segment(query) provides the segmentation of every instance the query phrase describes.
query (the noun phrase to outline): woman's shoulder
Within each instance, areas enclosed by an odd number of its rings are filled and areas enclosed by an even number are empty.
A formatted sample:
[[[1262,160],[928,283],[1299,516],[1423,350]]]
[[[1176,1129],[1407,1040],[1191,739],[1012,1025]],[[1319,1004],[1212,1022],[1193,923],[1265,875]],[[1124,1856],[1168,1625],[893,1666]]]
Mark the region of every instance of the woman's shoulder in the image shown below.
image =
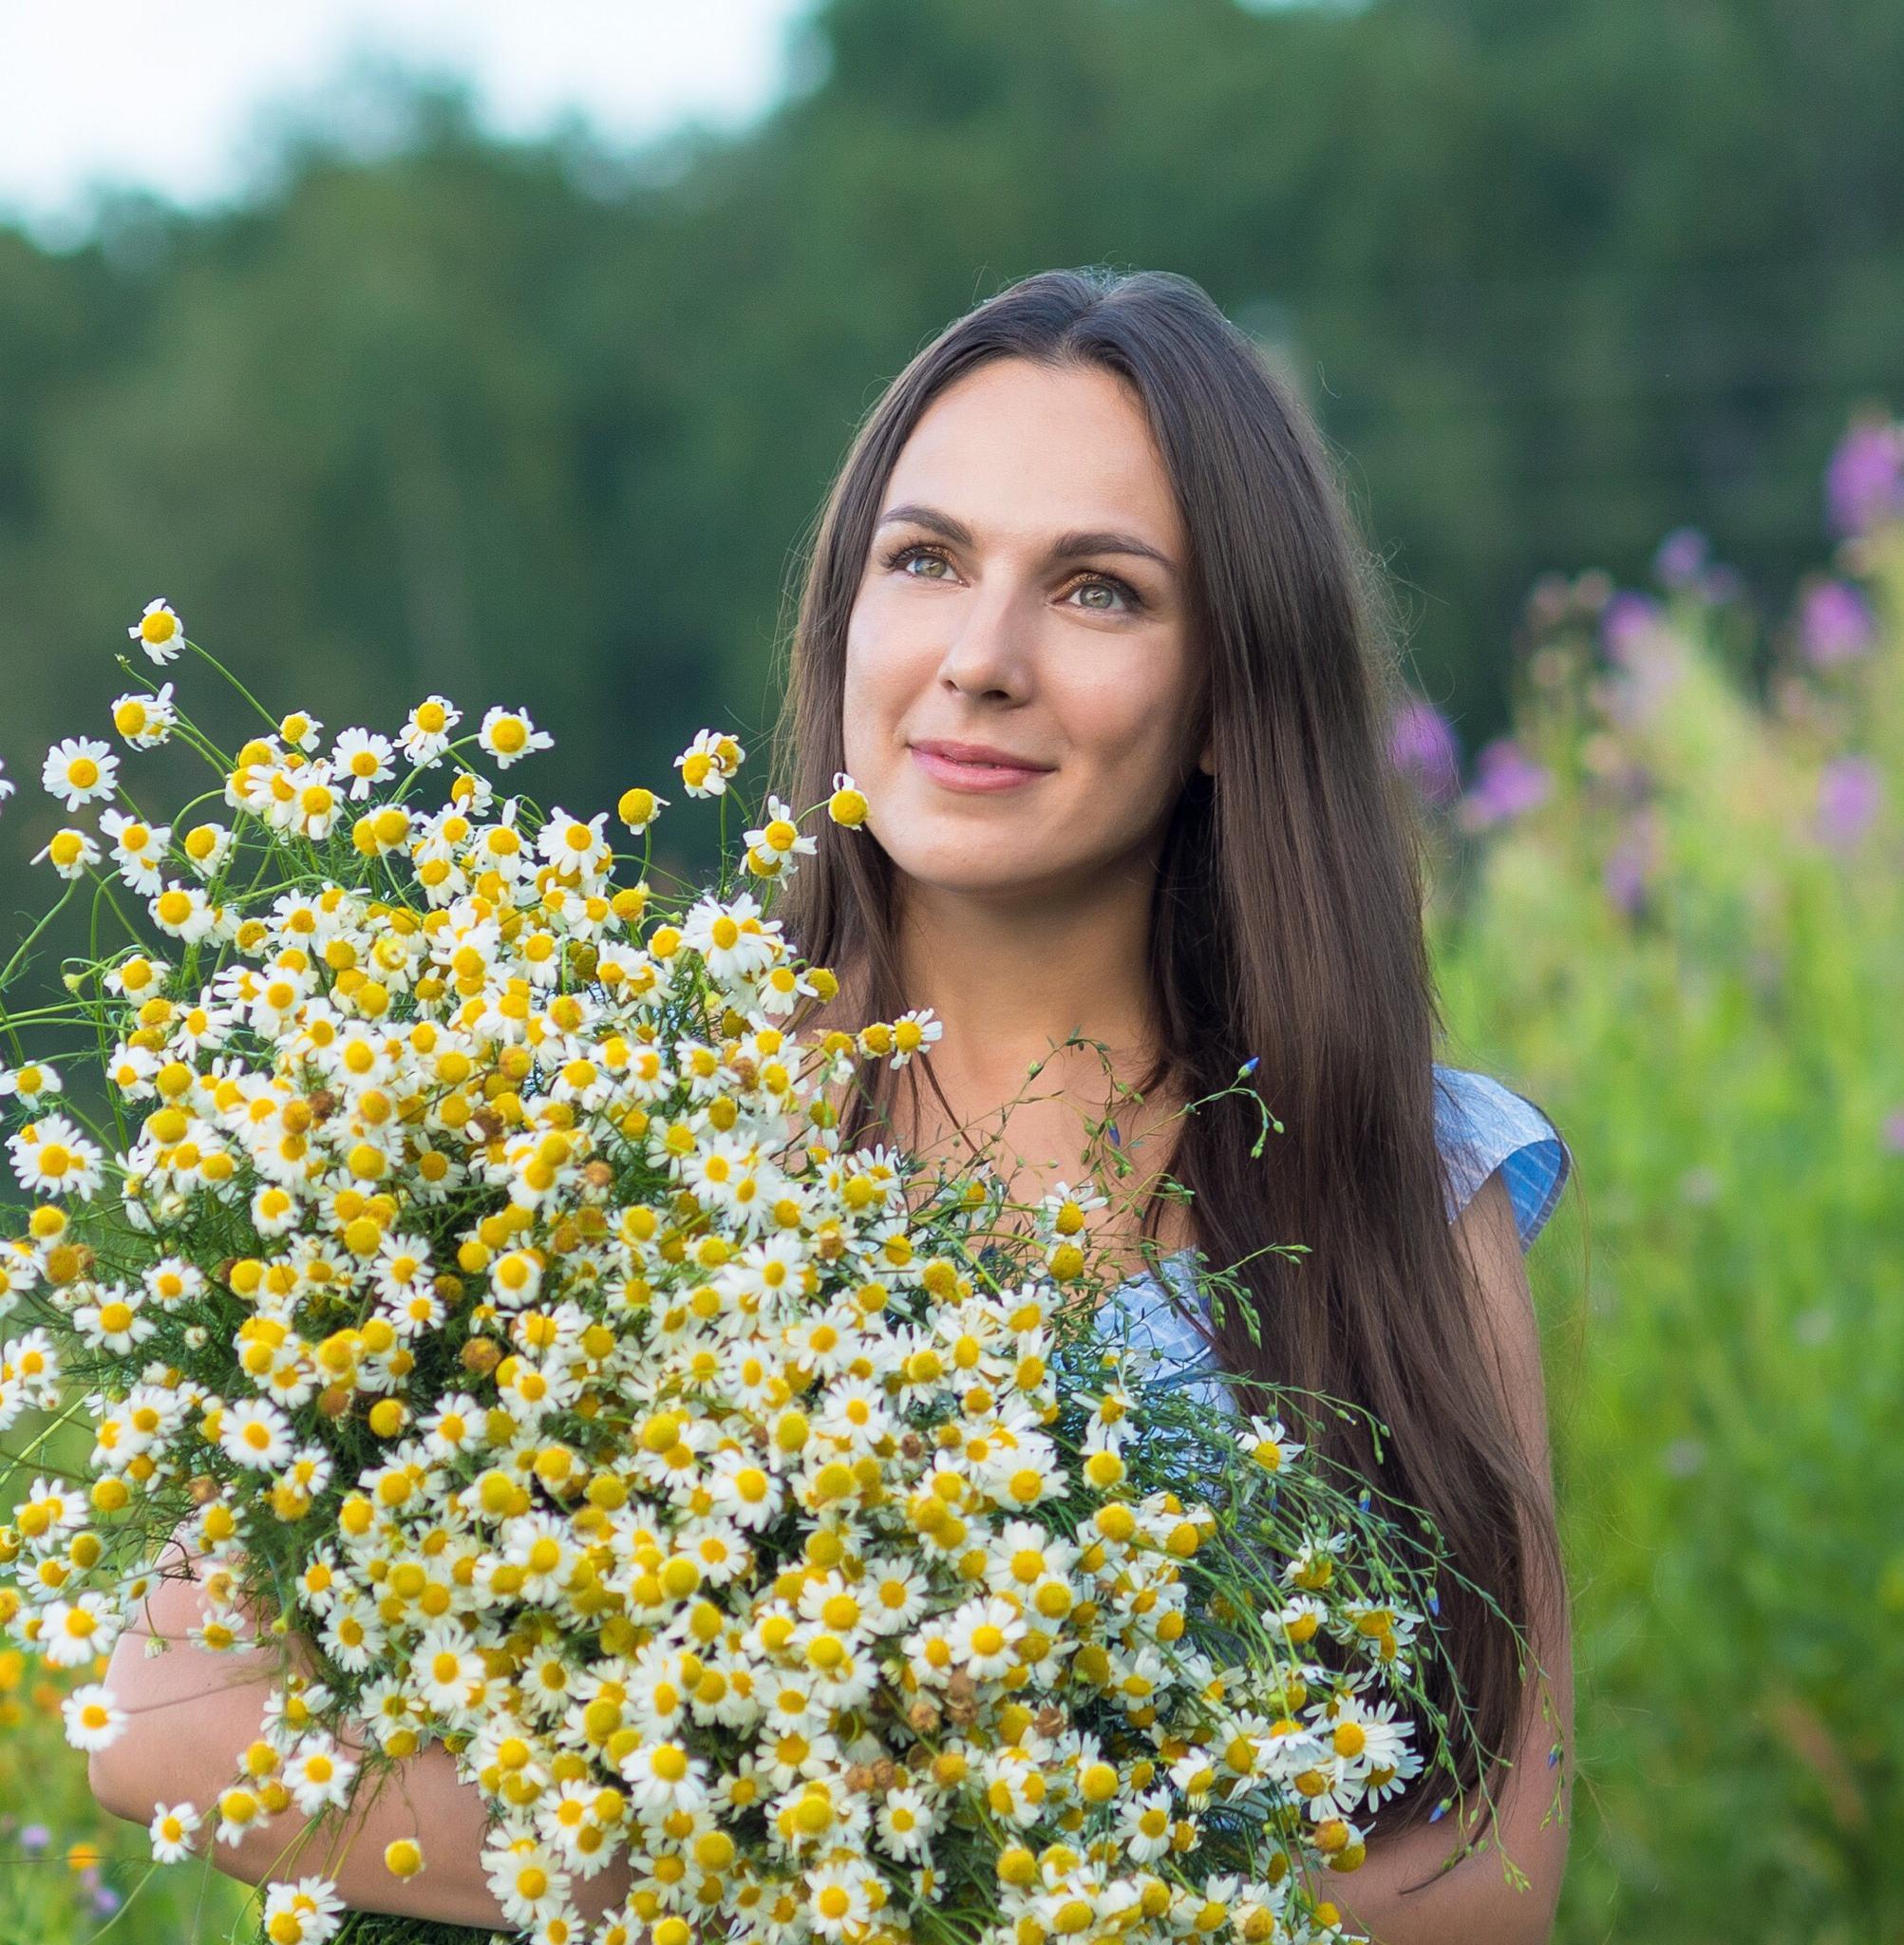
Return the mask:
[[[1555,1208],[1573,1165],[1573,1154],[1548,1116],[1536,1105],[1487,1073],[1436,1063],[1434,1067],[1436,1136],[1444,1169],[1448,1219],[1455,1220],[1488,1177],[1499,1169],[1509,1194],[1523,1252],[1530,1248]]]

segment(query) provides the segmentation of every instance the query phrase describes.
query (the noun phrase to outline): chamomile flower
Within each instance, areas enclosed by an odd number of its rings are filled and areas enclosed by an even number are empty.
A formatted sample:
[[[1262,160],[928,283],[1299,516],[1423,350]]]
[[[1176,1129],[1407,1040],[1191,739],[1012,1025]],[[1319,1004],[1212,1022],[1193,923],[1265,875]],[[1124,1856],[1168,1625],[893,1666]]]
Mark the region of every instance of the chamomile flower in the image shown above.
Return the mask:
[[[888,1067],[895,1069],[904,1066],[916,1054],[935,1044],[944,1034],[944,1023],[935,1018],[933,1008],[927,1008],[904,1011],[892,1022],[892,1056]]]
[[[162,666],[182,653],[186,639],[181,619],[161,596],[147,603],[138,623],[127,627],[128,637],[139,643],[152,663]]]
[[[90,1344],[123,1357],[155,1334],[159,1325],[142,1312],[143,1290],[137,1287],[120,1283],[102,1291],[100,1302],[76,1307],[72,1314],[74,1326]]]
[[[613,846],[603,834],[608,813],[599,811],[587,821],[576,818],[554,804],[537,838],[537,849],[564,879],[594,881],[608,870],[613,858]]]
[[[12,1097],[24,1104],[32,1104],[49,1094],[63,1091],[64,1082],[57,1068],[44,1062],[28,1062],[17,1067],[9,1067],[0,1062],[0,1099]]]
[[[171,837],[170,826],[153,827],[135,818],[108,808],[101,814],[101,828],[113,842],[110,854],[123,881],[132,889],[149,897],[162,888],[164,862]]]
[[[313,1874],[291,1882],[275,1882],[268,1887],[261,1913],[262,1937],[274,1945],[325,1945],[341,1928],[345,1907],[332,1883]]]
[[[478,733],[479,746],[496,760],[499,767],[505,769],[534,752],[554,747],[553,735],[536,729],[527,712],[493,706],[486,712]]]
[[[659,1740],[640,1742],[622,1758],[618,1769],[637,1808],[650,1816],[698,1809],[707,1800],[706,1764],[676,1741]]]
[[[6,1140],[17,1180],[29,1194],[53,1196],[71,1195],[87,1200],[97,1193],[104,1180],[104,1152],[65,1115],[49,1114],[20,1128]]]
[[[49,861],[60,876],[69,880],[78,880],[101,861],[102,854],[99,846],[89,833],[67,826],[56,832],[48,843],[33,856],[30,862]]]
[[[832,792],[827,804],[828,815],[835,823],[849,828],[863,826],[869,811],[867,800],[848,772],[842,770],[835,774]]]
[[[488,1884],[511,1923],[523,1930],[564,1912],[569,1904],[571,1875],[561,1868],[552,1850],[541,1842],[524,1836],[491,1847],[481,1856]]]
[[[778,870],[784,862],[816,853],[818,840],[800,832],[793,807],[770,792],[765,801],[763,823],[745,831],[745,841],[750,851],[760,851]]]
[[[220,1447],[236,1463],[255,1470],[273,1470],[283,1465],[294,1450],[293,1431],[285,1413],[268,1400],[249,1400],[227,1407],[217,1431]]]
[[[434,692],[411,709],[399,734],[398,741],[406,758],[414,768],[431,767],[437,764],[449,746],[450,733],[462,720],[462,711],[447,698]]]
[[[158,1863],[171,1863],[180,1861],[193,1851],[192,1841],[201,1827],[202,1818],[191,1802],[183,1802],[173,1805],[157,1804],[148,1827],[152,1859]]]
[[[1242,1450],[1266,1471],[1276,1473],[1286,1469],[1305,1449],[1304,1444],[1291,1439],[1280,1420],[1253,1416],[1245,1428],[1236,1433],[1236,1440]]]
[[[280,720],[278,733],[286,747],[309,754],[317,748],[324,723],[307,710],[292,710]]]
[[[109,1652],[123,1625],[123,1617],[101,1593],[86,1589],[71,1600],[56,1599],[45,1609],[37,1646],[44,1659],[56,1668],[74,1668]]]
[[[94,1682],[75,1688],[61,1703],[66,1740],[71,1747],[89,1752],[105,1748],[119,1738],[129,1720],[105,1686]]]
[[[67,737],[49,748],[43,766],[42,783],[47,793],[62,801],[68,811],[77,811],[86,803],[111,797],[116,787],[119,758],[104,742],[84,737]]]
[[[673,762],[681,772],[684,786],[691,797],[704,798],[721,796],[745,759],[742,746],[730,735],[708,728],[698,731],[688,747]]]
[[[172,698],[174,685],[167,680],[157,692],[128,691],[114,700],[110,712],[115,730],[129,747],[141,750],[159,746],[168,740],[177,723],[177,711]]]
[[[1125,1799],[1121,1806],[1117,1829],[1118,1838],[1135,1862],[1148,1863],[1167,1854],[1174,1822],[1168,1790],[1155,1789]]]
[[[888,1791],[876,1821],[881,1845],[895,1859],[905,1860],[927,1856],[932,1827],[932,1814],[922,1793],[907,1785]]]
[[[347,1804],[357,1766],[328,1735],[312,1734],[301,1740],[289,1754],[285,1766],[285,1783],[300,1811],[313,1817],[328,1807]]]
[[[230,827],[211,821],[196,825],[179,842],[191,870],[208,883],[217,875],[236,840]]]
[[[985,1680],[1004,1674],[1015,1659],[1016,1643],[1024,1631],[1024,1622],[1018,1611],[1002,1598],[993,1596],[967,1603],[952,1618],[948,1629],[955,1659],[976,1679]]]
[[[394,747],[387,738],[363,727],[351,727],[340,732],[333,745],[330,760],[333,773],[341,780],[348,780],[348,795],[353,803],[368,800],[375,784],[390,780],[397,774],[390,761]]]

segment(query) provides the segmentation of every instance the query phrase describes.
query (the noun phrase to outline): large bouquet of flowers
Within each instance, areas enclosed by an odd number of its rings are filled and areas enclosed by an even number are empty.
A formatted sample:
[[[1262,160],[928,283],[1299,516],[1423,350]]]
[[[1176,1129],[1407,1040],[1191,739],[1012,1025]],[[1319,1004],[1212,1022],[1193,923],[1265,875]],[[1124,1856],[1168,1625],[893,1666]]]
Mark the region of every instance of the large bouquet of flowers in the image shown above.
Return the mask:
[[[1436,1560],[1272,1418],[1224,1416],[1157,1376],[1094,1311],[1093,1184],[1014,1206],[987,1166],[953,1173],[885,1146],[843,1148],[836,1095],[866,1064],[922,1055],[940,1030],[929,1011],[801,1041],[799,1017],[837,991],[769,916],[774,888],[819,841],[850,842],[868,807],[849,778],[803,812],[769,796],[713,890],[657,893],[650,833],[667,800],[632,787],[615,808],[640,853],[616,854],[606,821],[506,800],[464,754],[504,769],[551,742],[520,709],[491,708],[472,735],[434,694],[390,737],[264,711],[159,601],[128,631],[156,663],[190,650],[243,691],[271,729],[228,754],[148,683],[113,706],[114,730],[134,750],[179,737],[216,766],[232,818],[177,830],[140,816],[107,743],[69,737],[47,755],[44,784],[83,818],[39,853],[76,896],[92,883],[96,949],[52,1002],[0,1018],[10,1169],[30,1199],[0,1232],[0,1430],[47,1412],[23,1461],[77,1417],[94,1435],[86,1477],[36,1475],[0,1539],[0,1621],[55,1666],[90,1662],[150,1593],[168,1535],[197,1555],[208,1616],[194,1639],[276,1673],[262,1732],[215,1802],[160,1806],[156,1857],[234,1841],[264,1819],[320,1830],[371,1777],[440,1738],[494,1811],[483,1866],[503,1912],[539,1940],[986,1941],[1230,1937],[1252,1945],[1336,1936],[1338,1914],[1317,1887],[1363,1860],[1366,1811],[1423,1770]],[[259,1916],[272,1945],[438,1935],[415,1919],[346,1916],[326,1876],[268,1884]],[[109,1109],[93,1128],[22,1029],[78,1030],[104,1064]],[[740,803],[736,740],[704,730],[676,762],[687,796]],[[65,1709],[75,1746],[104,1747],[125,1721],[104,1683],[83,1682]],[[621,1859],[632,1889],[597,1927],[579,1922],[572,1890]],[[391,1873],[428,1869],[428,1836],[389,1847]],[[103,909],[131,936],[98,951]],[[43,921],[0,973],[17,982]]]

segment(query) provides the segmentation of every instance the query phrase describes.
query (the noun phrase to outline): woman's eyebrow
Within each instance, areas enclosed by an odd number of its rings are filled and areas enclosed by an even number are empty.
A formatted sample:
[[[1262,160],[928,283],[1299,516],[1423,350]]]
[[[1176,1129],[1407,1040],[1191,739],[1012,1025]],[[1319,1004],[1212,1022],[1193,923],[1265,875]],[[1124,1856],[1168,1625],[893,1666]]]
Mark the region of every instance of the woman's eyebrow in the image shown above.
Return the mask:
[[[1073,530],[1058,536],[1050,550],[1051,558],[1060,560],[1098,554],[1122,554],[1150,559],[1174,576],[1177,567],[1168,556],[1136,536],[1110,529]],[[963,522],[928,505],[906,503],[889,509],[879,518],[878,525],[907,521],[926,527],[957,545],[971,546],[974,536]]]

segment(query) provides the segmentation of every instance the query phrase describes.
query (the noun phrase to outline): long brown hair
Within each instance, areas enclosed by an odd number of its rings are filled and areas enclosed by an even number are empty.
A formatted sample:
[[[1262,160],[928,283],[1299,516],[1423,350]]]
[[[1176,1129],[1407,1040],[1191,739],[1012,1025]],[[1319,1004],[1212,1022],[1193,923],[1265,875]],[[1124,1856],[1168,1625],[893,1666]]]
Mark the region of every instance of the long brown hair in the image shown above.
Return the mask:
[[[1189,1190],[1196,1240],[1215,1267],[1242,1266],[1255,1329],[1233,1306],[1214,1335],[1225,1369],[1352,1401],[1389,1428],[1379,1463],[1365,1426],[1331,1425],[1338,1456],[1435,1521],[1455,1566],[1524,1629],[1536,1558],[1559,1574],[1558,1541],[1542,1494],[1486,1372],[1471,1272],[1447,1219],[1431,1091],[1441,1015],[1423,929],[1425,840],[1417,806],[1386,757],[1386,728],[1403,688],[1386,594],[1310,415],[1199,287],[1177,274],[1090,269],[1034,274],[962,315],[910,361],[863,420],[820,516],[806,555],[774,764],[779,793],[802,807],[823,801],[842,765],[847,628],[892,466],[923,412],[952,382],[996,357],[1099,367],[1122,378],[1144,406],[1189,537],[1190,621],[1201,656],[1216,775],[1194,772],[1177,803],[1160,859],[1147,947],[1158,1051],[1141,1092],[1164,1085],[1187,1102],[1225,1089],[1253,1054],[1256,1090],[1287,1130],[1254,1161],[1259,1112],[1234,1093],[1181,1118],[1169,1171]],[[895,953],[895,867],[878,844],[822,824],[819,851],[781,893],[776,914],[813,963],[862,968],[864,1018],[891,1018],[907,1007]],[[1462,1790],[1478,1780],[1482,1748],[1508,1755],[1529,1700],[1513,1641],[1482,1601],[1444,1578],[1440,1607],[1467,1714],[1451,1718]],[[1439,1791],[1405,1790],[1381,1823],[1399,1830],[1426,1813]],[[1276,1240],[1309,1246],[1299,1263],[1262,1249]],[[864,1100],[845,1132],[864,1133]]]

